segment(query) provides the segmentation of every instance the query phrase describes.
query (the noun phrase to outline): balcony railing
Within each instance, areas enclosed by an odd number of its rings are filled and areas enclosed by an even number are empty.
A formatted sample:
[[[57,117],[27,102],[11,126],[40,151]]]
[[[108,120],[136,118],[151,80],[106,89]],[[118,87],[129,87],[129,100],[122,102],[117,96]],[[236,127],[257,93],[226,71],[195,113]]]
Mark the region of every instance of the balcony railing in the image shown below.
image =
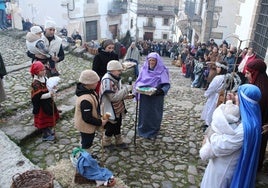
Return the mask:
[[[111,7],[108,11],[108,15],[111,16],[116,16],[122,14],[127,13],[127,2],[124,2],[116,0],[117,1],[112,2]]]
[[[148,23],[143,23],[143,28],[145,29],[154,30],[156,28],[156,24],[153,22],[146,22]]]

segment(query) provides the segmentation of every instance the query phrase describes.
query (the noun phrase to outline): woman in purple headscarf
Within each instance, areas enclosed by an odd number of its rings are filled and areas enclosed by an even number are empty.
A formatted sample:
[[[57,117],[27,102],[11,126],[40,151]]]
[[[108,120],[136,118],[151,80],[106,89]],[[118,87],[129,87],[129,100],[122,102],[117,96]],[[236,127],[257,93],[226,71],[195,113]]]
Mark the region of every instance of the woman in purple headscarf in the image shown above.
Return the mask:
[[[134,88],[149,87],[156,88],[156,92],[152,95],[138,94],[137,98],[140,102],[139,111],[138,132],[139,136],[150,139],[155,139],[160,129],[163,114],[164,98],[168,91],[170,87],[169,72],[165,66],[162,59],[158,53],[153,52],[148,55],[139,75],[136,81]]]

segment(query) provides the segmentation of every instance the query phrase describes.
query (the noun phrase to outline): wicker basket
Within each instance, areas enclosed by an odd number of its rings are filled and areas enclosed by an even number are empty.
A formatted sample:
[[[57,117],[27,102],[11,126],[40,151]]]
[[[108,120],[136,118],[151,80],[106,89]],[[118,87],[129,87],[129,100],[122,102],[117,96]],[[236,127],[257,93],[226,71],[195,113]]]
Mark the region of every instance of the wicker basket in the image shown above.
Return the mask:
[[[53,180],[54,178],[52,174],[48,171],[40,170],[30,170],[20,174],[18,173],[13,176],[12,179],[13,182],[12,183],[11,188],[52,188],[54,187]]]
[[[98,48],[87,47],[88,52],[93,55],[97,55],[98,53]]]

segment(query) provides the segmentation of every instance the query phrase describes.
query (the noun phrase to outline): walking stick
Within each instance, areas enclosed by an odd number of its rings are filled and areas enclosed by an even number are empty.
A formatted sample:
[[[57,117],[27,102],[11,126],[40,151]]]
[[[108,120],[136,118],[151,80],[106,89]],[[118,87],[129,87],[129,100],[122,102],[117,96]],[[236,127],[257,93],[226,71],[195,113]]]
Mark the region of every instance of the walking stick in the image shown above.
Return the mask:
[[[56,142],[56,130],[55,126],[56,126],[55,111],[55,104],[54,97],[52,97],[52,108],[53,122],[53,126],[51,131],[53,132],[54,130],[54,136]]]
[[[231,75],[231,81],[229,81],[228,86],[229,84],[229,88],[230,88],[234,87],[232,85],[232,81],[236,80],[235,79],[234,77],[235,77],[234,75],[236,74],[236,70],[235,72],[237,65],[238,67],[238,60],[240,53],[239,55],[239,51],[241,47],[242,42],[249,40],[249,39],[242,40],[240,39],[236,36],[230,36],[228,37],[226,37],[226,39],[230,37],[233,37],[234,38],[238,40],[239,42],[239,46],[238,46],[236,55],[233,69]],[[228,90],[227,92],[227,89],[225,89],[225,94],[224,103],[226,102],[227,94]],[[238,85],[242,84],[241,83],[241,80],[237,81],[239,82]]]
[[[136,99],[136,105],[135,114],[135,118],[134,133],[134,145],[136,148],[136,140],[137,130],[137,126],[138,112],[138,99]]]
[[[103,141],[105,133],[105,129],[104,128],[100,128],[101,134],[101,166],[104,166],[104,150]],[[105,120],[109,120],[109,118],[111,115],[111,114],[106,112],[103,116],[104,121]]]
[[[103,130],[105,129],[101,130],[101,166],[104,166],[104,147],[102,141],[103,143],[103,139],[105,130]]]

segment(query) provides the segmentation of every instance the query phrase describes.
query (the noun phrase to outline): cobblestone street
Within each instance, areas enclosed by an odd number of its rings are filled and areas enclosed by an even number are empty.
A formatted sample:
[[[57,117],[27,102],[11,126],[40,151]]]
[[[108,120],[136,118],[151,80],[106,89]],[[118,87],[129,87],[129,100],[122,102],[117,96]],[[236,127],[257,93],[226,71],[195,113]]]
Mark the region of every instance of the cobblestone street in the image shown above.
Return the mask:
[[[98,132],[92,148],[92,154],[97,155],[100,163],[109,169],[127,185],[131,187],[158,188],[199,187],[206,164],[199,156],[199,151],[203,137],[203,133],[201,127],[203,123],[200,119],[200,114],[205,101],[203,96],[204,90],[190,87],[190,80],[181,76],[180,69],[171,64],[171,59],[164,57],[165,63],[170,70],[171,88],[168,94],[165,98],[164,113],[160,134],[155,141],[144,139],[137,137],[136,148],[134,144],[135,101],[131,100],[126,101],[126,104],[128,112],[123,121],[123,127],[122,131],[127,143],[129,143],[129,149],[125,150],[102,151],[100,142],[102,133]],[[4,35],[0,33],[0,50],[9,74],[4,77],[4,85],[8,99],[2,103],[0,112],[2,121],[0,124],[0,129],[13,141],[20,146],[23,154],[34,164],[44,169],[55,165],[64,159],[68,159],[73,148],[79,146],[79,133],[74,128],[73,113],[74,115],[75,89],[75,84],[79,77],[81,71],[87,68],[91,68],[91,63],[87,60],[72,55],[66,52],[65,60],[57,65],[61,75],[61,79],[56,102],[63,112],[60,120],[57,124],[56,129],[57,143],[42,142],[41,135],[37,132],[33,125],[33,116],[31,112],[30,92],[31,76],[29,72],[30,60],[26,55],[25,38]],[[267,174],[263,173],[258,176],[258,187],[268,187]],[[10,185],[4,185],[4,187],[10,187]],[[62,185],[64,188],[69,186]]]

